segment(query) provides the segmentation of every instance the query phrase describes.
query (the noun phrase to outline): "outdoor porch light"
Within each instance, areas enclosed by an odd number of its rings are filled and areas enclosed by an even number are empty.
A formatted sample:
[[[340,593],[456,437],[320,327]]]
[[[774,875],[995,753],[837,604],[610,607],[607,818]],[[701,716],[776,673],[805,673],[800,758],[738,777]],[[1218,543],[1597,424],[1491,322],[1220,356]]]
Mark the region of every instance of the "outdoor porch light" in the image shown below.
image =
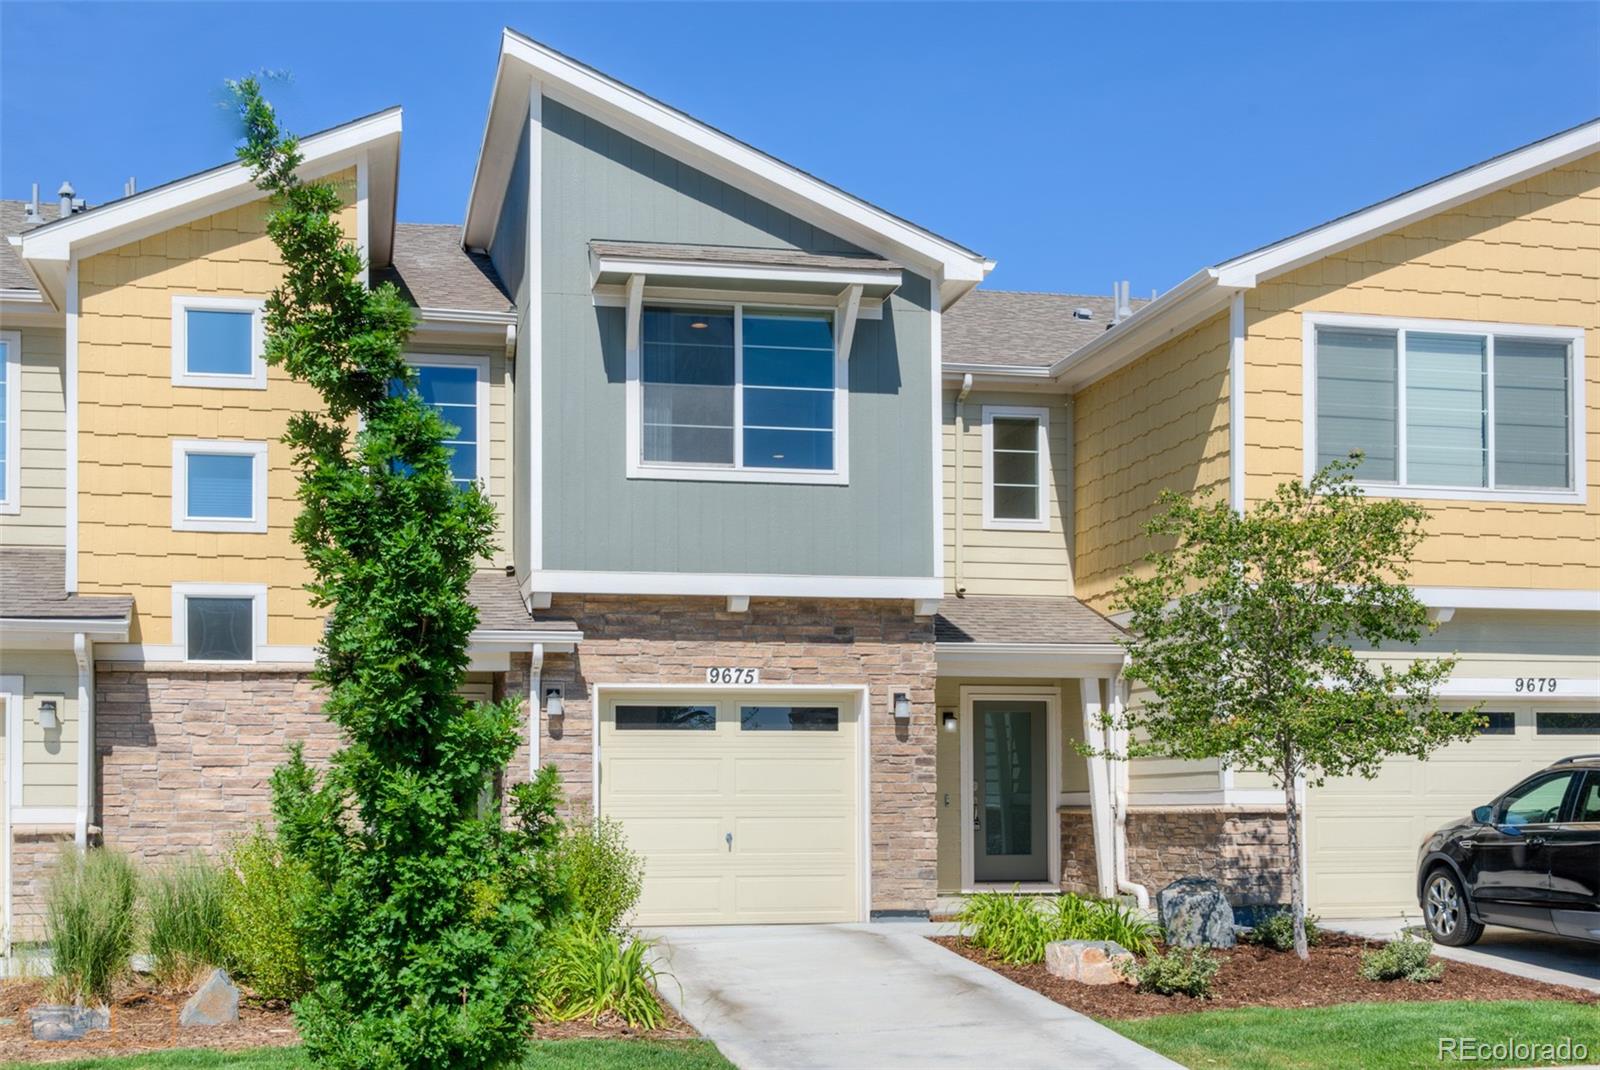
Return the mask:
[[[958,719],[954,710],[944,710],[942,717],[942,724],[944,732],[955,733],[958,729]]]
[[[60,727],[59,712],[59,698],[41,698],[38,703],[38,719],[40,727],[45,730],[53,730]]]
[[[893,695],[893,716],[898,721],[908,721],[910,717],[910,706],[908,693],[898,692]]]
[[[564,715],[563,699],[561,689],[556,686],[545,690],[545,702],[547,718],[553,722],[560,722]]]

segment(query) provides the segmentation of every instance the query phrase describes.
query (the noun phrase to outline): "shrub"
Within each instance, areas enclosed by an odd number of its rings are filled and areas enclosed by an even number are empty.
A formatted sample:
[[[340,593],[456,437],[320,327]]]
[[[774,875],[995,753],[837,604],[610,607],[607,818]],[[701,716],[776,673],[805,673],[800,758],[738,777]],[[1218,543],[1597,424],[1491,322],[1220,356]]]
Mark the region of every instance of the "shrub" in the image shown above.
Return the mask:
[[[1065,923],[1059,925],[1052,939],[1078,939],[1112,941],[1136,955],[1146,955],[1155,949],[1159,927],[1153,922],[1142,917],[1133,909],[1113,901],[1099,900],[1086,900],[1069,893],[1060,898],[1077,900],[1084,905],[1083,917],[1070,928]],[[1058,901],[1058,916],[1074,913]]]
[[[620,932],[641,894],[644,860],[628,847],[621,823],[613,818],[601,817],[596,819],[583,818],[573,822],[563,831],[558,848],[558,859],[573,908],[607,931]]]
[[[162,984],[183,984],[192,979],[202,968],[226,964],[223,937],[223,902],[224,874],[210,862],[199,857],[175,862],[155,872],[145,882],[146,947],[153,960],[153,973]]]
[[[1276,911],[1259,919],[1245,936],[1246,941],[1279,951],[1289,951],[1294,948],[1293,913],[1286,909]],[[1321,942],[1322,932],[1317,925],[1318,916],[1308,914],[1305,919],[1305,932],[1308,946],[1315,946]]]
[[[1416,983],[1437,982],[1445,971],[1443,962],[1430,963],[1433,947],[1431,939],[1418,938],[1407,930],[1401,937],[1361,956],[1360,976],[1370,981],[1389,981],[1401,979]]]
[[[228,868],[222,879],[221,910],[223,964],[265,998],[292,1000],[307,992],[312,984],[300,940],[299,917],[317,888],[304,863],[286,857],[274,835],[258,827],[251,835],[237,842],[230,853]]]
[[[1214,980],[1221,967],[1220,961],[1202,948],[1180,948],[1164,952],[1152,952],[1142,960],[1122,962],[1117,968],[1134,980],[1139,990],[1164,995],[1180,994],[1200,998],[1208,998]]]
[[[125,856],[100,847],[81,852],[70,846],[63,848],[46,894],[45,915],[46,934],[52,949],[54,976],[50,988],[53,998],[76,1002],[108,1003],[114,982],[129,971],[135,935],[134,911],[138,882],[134,868]]]
[[[655,942],[613,931],[589,917],[578,917],[551,932],[539,969],[537,1007],[551,1021],[569,1021],[583,1017],[597,1022],[605,1014],[614,1014],[636,1028],[657,1028],[665,1017],[654,987],[659,975],[647,956]]]
[[[1111,940],[1136,954],[1145,954],[1154,948],[1157,928],[1132,910],[1114,902],[1088,899],[1067,892],[1051,900],[1000,892],[984,892],[967,897],[957,917],[975,945],[990,951],[1007,964],[1019,965],[1043,961],[1046,945],[1057,940]]]

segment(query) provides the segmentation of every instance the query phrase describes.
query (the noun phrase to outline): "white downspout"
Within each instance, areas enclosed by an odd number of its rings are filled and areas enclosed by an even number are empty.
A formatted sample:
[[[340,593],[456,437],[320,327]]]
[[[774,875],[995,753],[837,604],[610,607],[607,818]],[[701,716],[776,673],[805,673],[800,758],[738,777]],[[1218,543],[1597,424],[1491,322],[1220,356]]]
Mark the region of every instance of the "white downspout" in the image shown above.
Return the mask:
[[[533,643],[531,651],[531,659],[528,688],[530,757],[528,770],[530,781],[537,776],[540,765],[542,690],[542,670],[545,652],[543,643]]]
[[[1129,761],[1125,758],[1128,736],[1124,728],[1114,727],[1107,730],[1107,751],[1125,756],[1114,763],[1112,801],[1114,820],[1114,840],[1116,887],[1119,892],[1133,895],[1140,911],[1149,910],[1150,896],[1146,887],[1130,880],[1127,846],[1127,816],[1129,792]],[[1120,723],[1127,699],[1127,681],[1119,676],[1111,680],[1110,695],[1111,712],[1114,724]]]
[[[87,848],[87,833],[91,803],[91,785],[93,777],[93,755],[95,734],[94,719],[94,705],[93,652],[92,641],[83,633],[75,633],[73,647],[78,669],[78,689],[79,745],[74,826],[74,842],[80,850]]]
[[[1116,877],[1113,820],[1111,813],[1111,790],[1109,765],[1106,756],[1106,732],[1100,722],[1102,713],[1101,678],[1085,677],[1079,680],[1084,729],[1084,739],[1093,752],[1087,759],[1089,779],[1090,811],[1096,870],[1096,891],[1101,898],[1110,898],[1116,892]]]

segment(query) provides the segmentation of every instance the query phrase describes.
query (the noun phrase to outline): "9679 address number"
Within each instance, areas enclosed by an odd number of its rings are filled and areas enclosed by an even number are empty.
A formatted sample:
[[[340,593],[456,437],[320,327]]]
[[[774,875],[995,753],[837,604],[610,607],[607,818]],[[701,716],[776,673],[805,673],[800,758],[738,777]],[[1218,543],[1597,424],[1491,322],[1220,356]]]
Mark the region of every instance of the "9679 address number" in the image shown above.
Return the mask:
[[[1538,693],[1547,694],[1557,692],[1558,678],[1519,677],[1514,680],[1514,688],[1517,693]]]

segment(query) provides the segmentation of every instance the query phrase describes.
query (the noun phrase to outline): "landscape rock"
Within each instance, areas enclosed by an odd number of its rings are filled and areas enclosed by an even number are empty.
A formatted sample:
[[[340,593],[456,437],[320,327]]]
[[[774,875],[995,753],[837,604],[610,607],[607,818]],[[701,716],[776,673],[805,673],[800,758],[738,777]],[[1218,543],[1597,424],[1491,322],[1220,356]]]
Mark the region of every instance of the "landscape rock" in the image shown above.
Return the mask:
[[[1134,956],[1118,944],[1111,941],[1066,940],[1047,943],[1045,951],[1045,963],[1047,971],[1063,979],[1089,985],[1107,985],[1133,982],[1118,969],[1119,962],[1133,962]]]
[[[1233,912],[1220,884],[1211,878],[1192,876],[1173,881],[1157,894],[1157,908],[1168,946],[1177,947],[1207,947],[1230,948],[1236,945],[1236,937]]]
[[[214,970],[204,983],[186,1003],[180,1012],[179,1023],[181,1027],[209,1027],[238,1023],[239,990],[234,986],[225,970],[219,968]]]
[[[104,1031],[109,1029],[109,1008],[105,1006],[97,1007],[81,1007],[73,1005],[44,1005],[27,1010],[34,1039],[44,1041],[68,1041],[81,1039],[90,1031]]]

